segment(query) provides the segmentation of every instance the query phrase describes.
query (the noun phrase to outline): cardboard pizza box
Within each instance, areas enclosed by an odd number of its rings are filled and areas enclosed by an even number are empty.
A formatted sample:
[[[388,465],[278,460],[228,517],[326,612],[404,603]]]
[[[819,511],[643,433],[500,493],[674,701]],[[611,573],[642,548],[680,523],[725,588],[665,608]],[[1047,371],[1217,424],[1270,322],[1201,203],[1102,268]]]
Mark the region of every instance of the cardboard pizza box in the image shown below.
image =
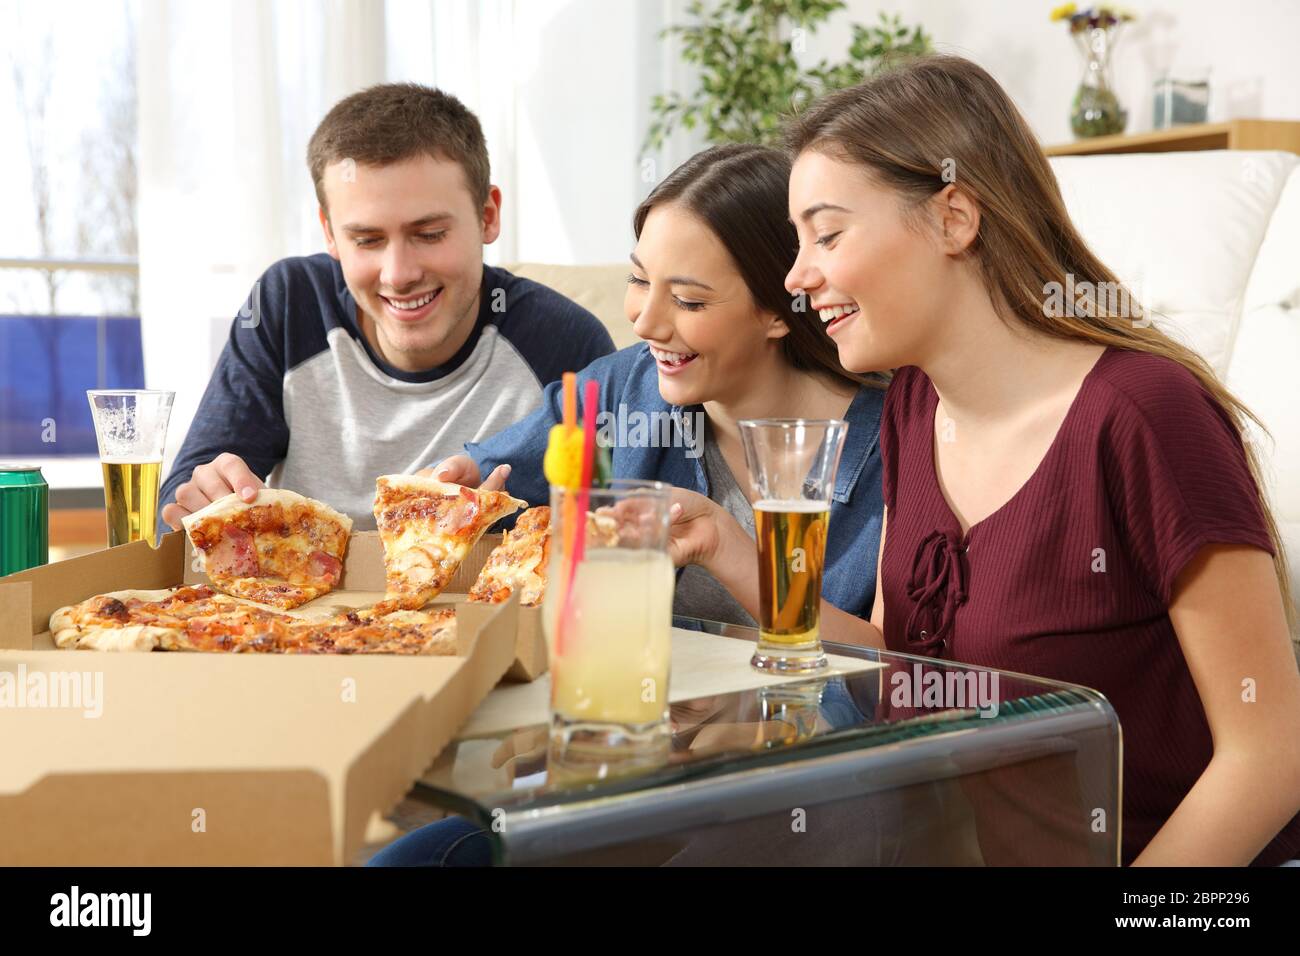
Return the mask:
[[[0,783],[0,865],[127,865],[343,864],[353,858],[380,817],[398,803],[515,661],[517,600],[500,605],[458,604],[458,655],[449,657],[246,655],[183,653],[110,653],[53,649],[47,619],[55,609],[110,590],[166,588],[202,580],[181,533],[164,536],[157,551],[140,542],[0,578]],[[358,603],[359,593],[383,581],[377,538],[371,551],[363,533],[345,563],[344,588],[320,599],[304,613],[318,612],[325,602]]]

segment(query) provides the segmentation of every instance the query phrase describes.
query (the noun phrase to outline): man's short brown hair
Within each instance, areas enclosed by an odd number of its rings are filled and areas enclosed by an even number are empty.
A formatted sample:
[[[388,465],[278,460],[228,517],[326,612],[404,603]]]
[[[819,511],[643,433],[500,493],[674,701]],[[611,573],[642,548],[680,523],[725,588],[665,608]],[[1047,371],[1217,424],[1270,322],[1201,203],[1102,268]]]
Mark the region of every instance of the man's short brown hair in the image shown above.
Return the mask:
[[[322,181],[327,166],[349,158],[359,165],[385,166],[421,155],[454,161],[462,167],[468,189],[480,208],[487,202],[490,186],[490,170],[486,145],[479,121],[457,98],[435,89],[410,82],[376,85],[342,99],[327,114],[312,135],[306,156],[320,206],[328,210]]]

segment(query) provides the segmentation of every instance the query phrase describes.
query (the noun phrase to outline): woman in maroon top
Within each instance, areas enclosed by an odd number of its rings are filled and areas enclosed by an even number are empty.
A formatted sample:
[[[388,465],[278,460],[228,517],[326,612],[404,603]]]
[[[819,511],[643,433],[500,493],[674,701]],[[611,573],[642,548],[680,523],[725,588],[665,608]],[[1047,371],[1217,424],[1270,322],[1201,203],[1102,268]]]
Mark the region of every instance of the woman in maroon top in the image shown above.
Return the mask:
[[[897,368],[880,422],[885,526],[872,619],[867,623],[822,602],[822,636],[1083,684],[1101,691],[1116,709],[1124,733],[1123,862],[1167,865],[1276,864],[1300,855],[1300,676],[1287,630],[1293,622],[1283,552],[1241,429],[1249,413],[1222,386],[1203,360],[1153,327],[1113,275],[1088,249],[1068,218],[1050,167],[1013,103],[985,71],[960,58],[931,56],[825,98],[793,122],[790,210],[802,245],[786,286],[810,296],[849,370]],[[752,544],[716,506],[682,492],[675,507],[676,560],[700,562],[757,615]]]

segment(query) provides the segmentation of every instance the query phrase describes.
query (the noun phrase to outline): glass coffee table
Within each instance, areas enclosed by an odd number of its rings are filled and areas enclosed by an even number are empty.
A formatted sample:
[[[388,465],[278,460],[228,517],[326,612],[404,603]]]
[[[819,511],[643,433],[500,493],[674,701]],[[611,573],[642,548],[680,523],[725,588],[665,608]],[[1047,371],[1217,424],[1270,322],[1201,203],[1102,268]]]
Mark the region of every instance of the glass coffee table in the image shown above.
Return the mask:
[[[777,678],[744,665],[759,634],[750,628],[679,618],[675,619],[671,749],[647,764],[572,767],[548,746],[547,680],[496,688],[409,796],[468,818],[489,832],[494,860],[502,864],[771,865],[1119,865],[1122,746],[1119,722],[1105,697],[1087,688],[1006,672],[853,646],[826,644],[833,671],[817,678]]]

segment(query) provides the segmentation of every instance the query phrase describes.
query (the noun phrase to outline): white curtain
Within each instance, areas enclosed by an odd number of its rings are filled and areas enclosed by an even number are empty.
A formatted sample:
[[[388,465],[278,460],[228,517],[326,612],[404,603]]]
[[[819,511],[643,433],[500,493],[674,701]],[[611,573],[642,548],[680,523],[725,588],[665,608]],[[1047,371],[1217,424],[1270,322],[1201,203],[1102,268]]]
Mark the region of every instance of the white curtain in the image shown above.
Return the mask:
[[[141,303],[147,384],[177,391],[166,466],[179,448],[231,323],[257,276],[276,259],[323,250],[304,153],[310,134],[329,107],[345,95],[377,82],[406,80],[435,85],[455,95],[479,116],[488,143],[494,181],[504,191],[502,237],[484,253],[488,263],[526,261],[566,264],[624,261],[631,246],[631,211],[658,180],[699,146],[698,134],[680,133],[645,166],[641,150],[652,96],[688,79],[671,42],[657,36],[666,23],[680,21],[686,0],[248,0],[203,4],[186,0],[142,0],[139,43]]]
[[[315,200],[304,157],[307,138],[330,105],[344,95],[384,79],[384,7],[368,0],[297,0],[272,4],[253,0],[201,5],[181,0],[144,0],[140,20],[139,55],[140,162],[139,167],[141,307],[147,385],[177,391],[165,467],[178,451],[230,325],[258,275],[276,259],[321,250]]]
[[[604,263],[624,260],[631,246],[630,214],[654,183],[701,145],[698,134],[680,132],[643,167],[641,147],[649,121],[650,97],[689,79],[672,41],[658,39],[665,24],[681,21],[687,0],[387,0],[389,78],[429,83],[457,96],[481,119],[489,149],[493,180],[503,191],[502,237],[484,252],[487,262],[529,261],[562,264]]]

